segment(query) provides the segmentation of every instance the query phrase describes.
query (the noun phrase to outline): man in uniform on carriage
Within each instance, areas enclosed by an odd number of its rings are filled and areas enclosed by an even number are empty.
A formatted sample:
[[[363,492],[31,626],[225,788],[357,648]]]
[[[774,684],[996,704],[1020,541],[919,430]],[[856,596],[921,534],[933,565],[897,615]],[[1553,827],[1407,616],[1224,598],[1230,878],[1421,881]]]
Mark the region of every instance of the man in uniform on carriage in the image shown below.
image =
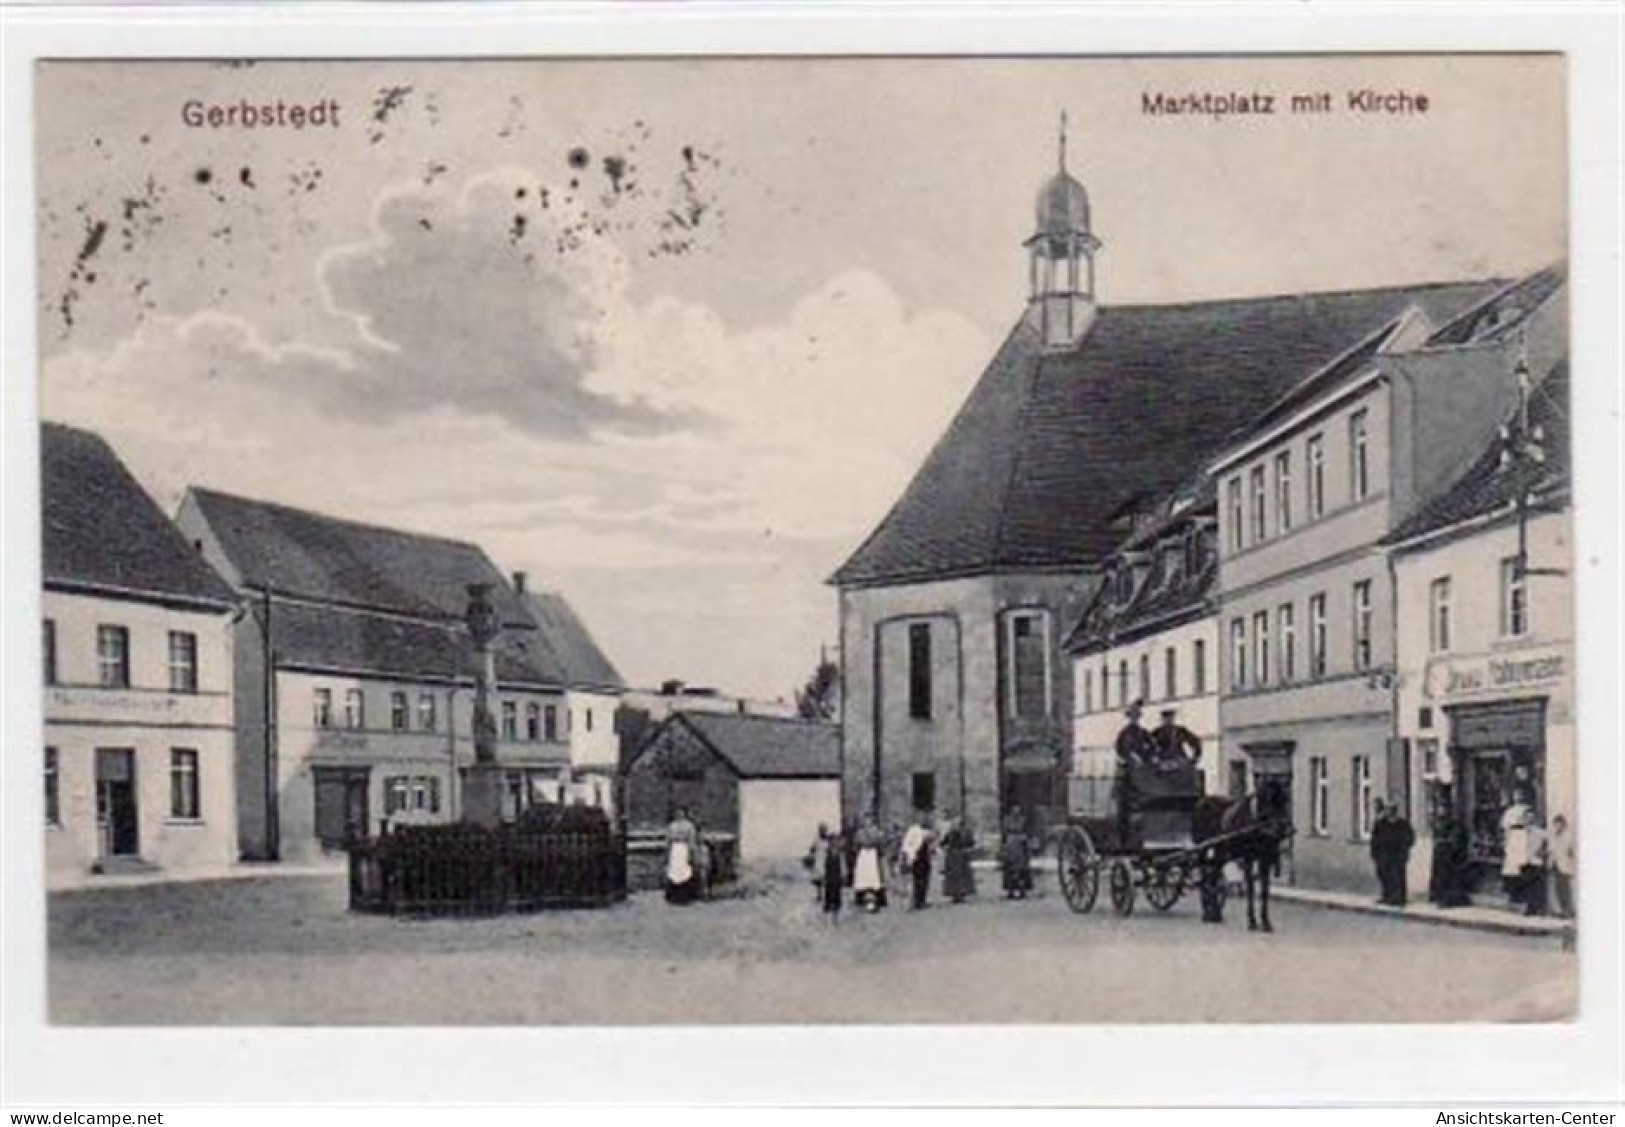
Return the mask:
[[[1126,844],[1130,839],[1132,813],[1137,809],[1140,795],[1138,777],[1142,770],[1154,764],[1158,757],[1158,749],[1151,735],[1140,723],[1144,703],[1136,698],[1125,711],[1126,722],[1116,738],[1115,747],[1117,761],[1114,785],[1114,795],[1120,841]]]

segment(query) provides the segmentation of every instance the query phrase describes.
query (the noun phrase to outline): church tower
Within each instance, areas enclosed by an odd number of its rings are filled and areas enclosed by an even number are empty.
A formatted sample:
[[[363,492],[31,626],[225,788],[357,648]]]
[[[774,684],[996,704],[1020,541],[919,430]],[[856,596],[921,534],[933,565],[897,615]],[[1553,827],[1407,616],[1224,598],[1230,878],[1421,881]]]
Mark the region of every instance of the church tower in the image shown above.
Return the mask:
[[[1102,245],[1090,230],[1090,202],[1085,187],[1066,170],[1066,118],[1063,111],[1058,146],[1059,168],[1041,189],[1036,201],[1036,231],[1025,243],[1030,255],[1030,288],[1029,313],[1047,349],[1060,350],[1073,348],[1083,339],[1093,321],[1095,309],[1095,253]]]

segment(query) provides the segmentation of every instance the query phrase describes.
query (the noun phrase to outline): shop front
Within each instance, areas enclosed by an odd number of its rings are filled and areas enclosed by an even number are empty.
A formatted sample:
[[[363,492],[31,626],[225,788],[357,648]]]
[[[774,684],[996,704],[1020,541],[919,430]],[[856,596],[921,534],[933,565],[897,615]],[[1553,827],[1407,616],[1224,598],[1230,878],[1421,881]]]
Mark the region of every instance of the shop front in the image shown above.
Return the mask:
[[[1547,698],[1541,697],[1445,706],[1450,736],[1449,751],[1454,783],[1454,815],[1466,830],[1474,889],[1487,890],[1497,887],[1504,853],[1501,823],[1506,809],[1518,800],[1530,806],[1541,824],[1547,819],[1546,747]]]

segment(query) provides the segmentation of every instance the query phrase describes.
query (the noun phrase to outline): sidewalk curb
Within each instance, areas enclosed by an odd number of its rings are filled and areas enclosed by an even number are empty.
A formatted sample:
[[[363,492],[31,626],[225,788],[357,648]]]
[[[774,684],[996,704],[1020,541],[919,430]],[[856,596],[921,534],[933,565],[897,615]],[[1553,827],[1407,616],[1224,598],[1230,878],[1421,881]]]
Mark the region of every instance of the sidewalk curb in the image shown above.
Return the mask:
[[[1575,927],[1572,922],[1554,920],[1549,917],[1524,917],[1508,915],[1503,918],[1461,914],[1473,909],[1425,909],[1397,908],[1331,893],[1276,885],[1270,890],[1273,898],[1325,909],[1378,916],[1424,924],[1514,935],[1563,939],[1566,945],[1573,942]]]

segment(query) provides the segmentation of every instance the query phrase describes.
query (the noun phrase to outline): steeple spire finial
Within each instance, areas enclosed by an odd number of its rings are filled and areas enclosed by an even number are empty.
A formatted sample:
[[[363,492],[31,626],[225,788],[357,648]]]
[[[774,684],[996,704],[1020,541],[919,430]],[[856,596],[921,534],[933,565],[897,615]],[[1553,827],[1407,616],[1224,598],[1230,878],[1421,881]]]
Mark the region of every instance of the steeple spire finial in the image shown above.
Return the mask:
[[[1060,113],[1058,145],[1059,169],[1063,174],[1066,170],[1067,118],[1067,112],[1063,109]]]

